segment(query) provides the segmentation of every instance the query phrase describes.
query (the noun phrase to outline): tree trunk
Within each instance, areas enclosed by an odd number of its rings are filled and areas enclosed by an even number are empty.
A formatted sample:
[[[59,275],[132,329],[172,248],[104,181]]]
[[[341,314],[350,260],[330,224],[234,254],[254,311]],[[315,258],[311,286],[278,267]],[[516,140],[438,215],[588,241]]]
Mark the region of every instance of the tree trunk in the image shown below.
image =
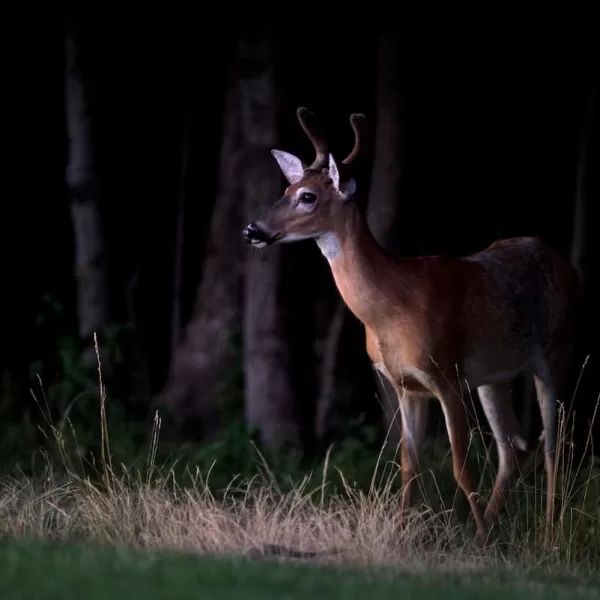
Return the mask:
[[[172,357],[170,373],[166,386],[155,402],[155,406],[161,406],[167,413],[167,428],[171,424],[176,432],[193,435],[197,439],[212,435],[218,427],[219,404],[228,398],[231,377],[235,373],[240,356],[234,340],[241,330],[241,291],[245,246],[238,239],[243,226],[240,186],[242,179],[239,158],[239,98],[235,77],[234,64],[232,64],[226,93],[220,153],[219,190],[211,216],[201,281],[198,288],[193,314]]]
[[[262,442],[268,445],[295,444],[299,443],[299,428],[295,415],[290,373],[290,355],[284,329],[284,310],[281,303],[280,292],[283,264],[281,247],[275,246],[258,252],[246,248],[244,307],[244,356],[245,412],[247,424],[259,431]],[[247,221],[253,220],[281,195],[281,177],[269,151],[277,145],[277,112],[271,41],[263,36],[254,38],[248,35],[243,37],[239,42],[240,70],[240,102],[245,166],[243,180],[244,207]],[[239,233],[230,242],[234,247],[241,238]]]
[[[575,334],[569,377],[570,381],[564,388],[569,391],[577,388],[577,393],[567,397],[567,410],[577,416],[572,433],[574,440],[580,440],[573,448],[574,461],[579,461],[585,452],[591,425],[594,421],[598,388],[593,366],[584,368],[589,359],[594,360],[593,349],[599,323],[597,307],[600,299],[595,286],[589,284],[598,269],[598,255],[594,248],[595,240],[588,233],[594,230],[594,205],[597,201],[597,193],[589,194],[592,184],[590,177],[590,150],[597,145],[592,137],[595,130],[595,118],[597,91],[597,67],[592,60],[589,87],[585,100],[586,105],[580,128],[577,156],[573,224],[571,246],[571,261],[577,269],[583,288],[583,302],[581,306]]]
[[[104,234],[102,230],[98,186],[95,169],[92,124],[87,94],[87,80],[82,59],[82,52],[74,31],[70,30],[67,34],[65,46],[66,54],[66,108],[68,143],[68,161],[65,174],[71,202],[71,212],[74,230],[75,276],[77,283],[78,328],[81,338],[91,342],[94,331],[100,335],[108,324],[109,309],[108,270]],[[92,342],[84,355],[85,364],[91,364],[96,360]]]
[[[315,438],[321,442],[325,442],[329,429],[330,412],[333,406],[338,405],[337,398],[340,385],[339,376],[336,369],[340,356],[340,342],[344,328],[347,324],[350,316],[344,302],[339,300],[332,316],[324,349],[320,373],[320,388],[316,406],[315,425]]]
[[[178,202],[176,220],[173,287],[171,335],[171,356],[174,356],[179,345],[181,334],[181,297],[184,239],[185,208],[189,155],[189,143],[191,108],[190,94],[186,92],[184,106],[182,152],[181,163],[180,192]]]
[[[379,36],[378,45],[377,103],[373,171],[367,211],[367,222],[377,241],[391,252],[399,253],[401,249],[400,242],[402,238],[398,230],[397,224],[400,211],[400,185],[402,174],[403,155],[402,150],[402,99],[400,89],[400,70],[398,58],[399,52],[396,35],[392,33],[384,33]]]
[[[593,127],[596,91],[596,71],[592,67],[591,86],[587,96],[587,104],[581,128],[578,151],[577,162],[575,200],[571,253],[571,261],[577,269],[582,282],[585,283],[585,270],[584,266],[586,243],[586,180],[588,160],[589,137]]]

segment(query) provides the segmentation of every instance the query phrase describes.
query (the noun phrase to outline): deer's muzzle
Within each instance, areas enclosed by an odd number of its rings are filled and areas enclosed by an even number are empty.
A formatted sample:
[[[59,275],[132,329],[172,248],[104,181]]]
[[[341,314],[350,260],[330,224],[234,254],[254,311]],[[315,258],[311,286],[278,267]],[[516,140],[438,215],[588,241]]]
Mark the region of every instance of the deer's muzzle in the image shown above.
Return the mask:
[[[277,237],[272,235],[264,229],[256,222],[252,222],[244,228],[242,233],[247,243],[257,247],[264,247],[276,241]]]

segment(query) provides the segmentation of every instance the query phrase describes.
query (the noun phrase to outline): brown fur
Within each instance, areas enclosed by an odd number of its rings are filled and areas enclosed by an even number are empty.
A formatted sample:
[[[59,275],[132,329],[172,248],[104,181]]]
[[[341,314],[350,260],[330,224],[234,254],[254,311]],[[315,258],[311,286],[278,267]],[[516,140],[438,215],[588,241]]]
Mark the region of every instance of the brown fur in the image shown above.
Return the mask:
[[[578,274],[572,265],[537,238],[515,238],[497,241],[481,252],[465,257],[394,257],[375,241],[355,203],[335,187],[326,168],[317,173],[307,170],[255,224],[276,243],[288,236],[328,236],[337,251],[328,257],[337,288],[350,310],[365,326],[367,352],[376,368],[388,378],[397,392],[404,432],[401,444],[402,462],[403,508],[410,506],[412,482],[419,469],[419,457],[427,419],[427,398],[436,397],[442,405],[451,442],[455,477],[470,503],[480,539],[486,537],[503,502],[503,496],[518,463],[512,445],[525,451],[525,441],[510,401],[508,382],[521,371],[533,374],[544,425],[548,484],[547,507],[547,536],[551,534],[554,506],[554,479],[556,390],[561,384],[579,292]],[[469,434],[464,395],[467,388],[478,388],[480,398],[498,446],[500,463],[494,489],[484,514],[476,500],[476,487],[466,464]],[[309,208],[299,206],[301,189],[316,193],[317,201]]]

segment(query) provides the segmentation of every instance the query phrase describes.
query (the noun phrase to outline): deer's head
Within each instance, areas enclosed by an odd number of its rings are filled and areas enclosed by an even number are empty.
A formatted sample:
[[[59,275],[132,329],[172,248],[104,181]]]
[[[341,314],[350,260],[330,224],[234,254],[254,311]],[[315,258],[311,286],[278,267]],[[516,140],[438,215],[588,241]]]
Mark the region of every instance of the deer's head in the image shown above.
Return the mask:
[[[278,200],[260,217],[245,228],[243,232],[247,242],[256,247],[263,247],[271,244],[321,238],[334,231],[336,223],[339,219],[345,203],[352,197],[356,190],[356,184],[350,169],[363,149],[366,132],[366,120],[363,114],[351,114],[350,120],[355,136],[354,147],[348,156],[338,165],[329,150],[314,114],[301,106],[297,111],[297,116],[303,129],[313,145],[316,153],[314,161],[308,167],[297,157],[287,152],[274,149],[272,153],[289,185],[282,197]]]

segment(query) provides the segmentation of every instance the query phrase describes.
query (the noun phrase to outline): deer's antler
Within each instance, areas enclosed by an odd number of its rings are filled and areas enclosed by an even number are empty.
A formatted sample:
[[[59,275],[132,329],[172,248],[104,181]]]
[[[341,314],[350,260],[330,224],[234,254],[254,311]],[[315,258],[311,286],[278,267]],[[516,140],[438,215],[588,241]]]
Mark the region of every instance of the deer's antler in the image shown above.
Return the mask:
[[[346,158],[341,162],[347,166],[351,166],[363,152],[366,144],[367,130],[367,124],[365,114],[353,113],[350,117],[350,122],[354,132],[355,139],[353,148]]]
[[[299,121],[303,129],[313,145],[316,153],[316,156],[313,162],[308,168],[312,170],[319,170],[325,167],[328,161],[328,147],[321,129],[315,115],[305,107],[299,107],[296,112]]]

